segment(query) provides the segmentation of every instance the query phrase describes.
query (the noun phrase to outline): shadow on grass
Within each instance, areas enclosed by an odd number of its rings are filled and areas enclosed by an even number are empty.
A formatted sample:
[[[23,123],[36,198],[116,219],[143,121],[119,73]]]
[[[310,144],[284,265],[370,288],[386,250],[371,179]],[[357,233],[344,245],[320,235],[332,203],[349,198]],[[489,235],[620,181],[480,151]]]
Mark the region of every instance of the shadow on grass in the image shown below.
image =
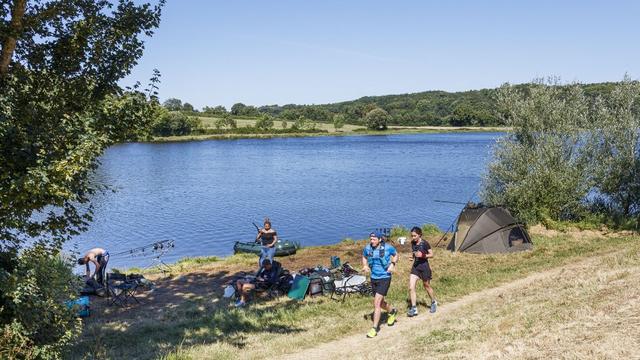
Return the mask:
[[[219,343],[241,349],[251,345],[247,340],[251,334],[288,334],[302,332],[300,328],[294,326],[287,314],[294,311],[300,306],[298,302],[268,302],[258,299],[257,303],[242,309],[235,309],[229,300],[222,300],[223,285],[242,275],[241,271],[231,274],[226,270],[213,274],[201,273],[189,274],[176,279],[158,281],[154,291],[143,293],[139,296],[141,304],[133,304],[127,307],[109,306],[110,299],[92,298],[92,315],[85,321],[84,332],[79,342],[71,351],[70,358],[158,358],[182,346],[186,346]]]

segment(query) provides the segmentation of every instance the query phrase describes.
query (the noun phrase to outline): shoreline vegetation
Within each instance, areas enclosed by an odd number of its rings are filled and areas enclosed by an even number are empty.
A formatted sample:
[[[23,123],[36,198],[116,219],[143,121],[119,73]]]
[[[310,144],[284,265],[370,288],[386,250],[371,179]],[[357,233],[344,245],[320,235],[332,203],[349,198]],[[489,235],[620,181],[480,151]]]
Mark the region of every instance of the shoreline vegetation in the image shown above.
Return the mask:
[[[466,126],[389,126],[387,130],[379,131],[356,127],[352,130],[335,131],[321,130],[312,132],[304,131],[299,132],[265,133],[235,133],[231,132],[227,133],[211,134],[195,134],[168,136],[157,136],[145,142],[154,143],[179,142],[217,140],[256,139],[287,138],[312,137],[335,136],[372,136],[395,135],[449,133],[484,132],[506,132],[511,130],[511,127],[491,126],[480,127]]]
[[[231,300],[222,298],[224,286],[235,277],[255,270],[255,255],[238,254],[226,258],[210,257],[185,258],[171,265],[172,275],[164,278],[159,272],[149,271],[144,274],[157,284],[154,291],[140,295],[141,304],[122,308],[106,306],[106,299],[96,299],[92,304],[93,315],[85,320],[83,335],[72,350],[71,357],[194,359],[207,358],[228,359],[245,358],[254,359],[277,355],[293,355],[317,346],[352,336],[363,335],[370,325],[371,297],[350,296],[343,302],[321,296],[297,302],[284,297],[273,299],[254,299],[246,309],[235,309]],[[444,247],[447,241],[443,241],[435,250],[436,255],[431,262],[434,273],[433,285],[443,312],[464,297],[485,292],[499,286],[523,279],[531,275],[575,264],[598,256],[609,265],[624,266],[625,277],[636,279],[639,269],[640,236],[628,231],[610,232],[604,228],[579,229],[570,224],[564,224],[556,230],[549,230],[540,225],[531,228],[534,244],[534,250],[512,254],[481,255],[449,252]],[[304,267],[328,266],[330,257],[334,255],[360,269],[359,257],[366,240],[346,239],[337,244],[301,248],[296,255],[277,258],[292,273]],[[406,310],[407,282],[411,262],[409,246],[396,243],[400,256],[398,272],[394,277],[388,299],[402,314]],[[498,326],[506,331],[524,326],[549,326],[562,333],[562,319],[546,313],[541,319],[525,319],[517,313],[492,318],[484,327]],[[446,345],[436,345],[434,355],[444,356],[460,347],[475,343],[470,339],[448,338],[452,330],[435,328],[423,334],[422,342],[432,342],[433,338],[446,337]],[[418,290],[421,315],[411,320],[402,315],[399,319],[400,323],[412,321],[433,321],[426,309],[424,289]],[[443,235],[434,226],[426,225],[426,237],[433,245]],[[573,293],[572,304],[581,304],[579,300],[589,300],[593,294]],[[406,229],[393,229],[391,240],[405,235]],[[382,328],[384,337],[395,336],[396,328]],[[542,308],[558,299],[538,299]],[[446,327],[452,327],[455,319],[447,317]],[[422,354],[412,353],[407,358],[419,358]],[[499,325],[501,323],[513,323],[515,327]]]

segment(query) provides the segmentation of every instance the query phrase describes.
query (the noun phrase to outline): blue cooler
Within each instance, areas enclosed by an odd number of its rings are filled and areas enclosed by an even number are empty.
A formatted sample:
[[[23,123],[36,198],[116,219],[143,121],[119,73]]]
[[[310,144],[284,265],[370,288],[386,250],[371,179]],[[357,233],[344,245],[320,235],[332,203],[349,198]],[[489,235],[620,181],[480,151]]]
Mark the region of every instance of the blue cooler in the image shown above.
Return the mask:
[[[65,303],[69,309],[75,308],[77,309],[76,316],[81,317],[88,317],[90,314],[89,308],[90,306],[89,296],[82,296],[77,299],[65,302]]]

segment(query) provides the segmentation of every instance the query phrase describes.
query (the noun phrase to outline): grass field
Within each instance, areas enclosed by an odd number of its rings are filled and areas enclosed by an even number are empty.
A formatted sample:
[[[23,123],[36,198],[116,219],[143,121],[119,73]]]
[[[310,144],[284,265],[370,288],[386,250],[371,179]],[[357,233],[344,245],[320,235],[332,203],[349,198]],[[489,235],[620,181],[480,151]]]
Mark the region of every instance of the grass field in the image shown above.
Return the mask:
[[[333,342],[351,336],[359,342],[365,341],[364,334],[370,326],[371,299],[353,296],[342,303],[322,296],[296,303],[285,298],[269,301],[258,301],[243,309],[234,309],[228,300],[221,298],[223,285],[243,270],[254,271],[256,258],[247,255],[208,261],[191,260],[183,262],[171,279],[156,279],[157,290],[143,299],[144,304],[122,309],[97,305],[96,310],[85,326],[85,335],[69,356],[73,358],[140,358],[197,359],[202,358],[231,359],[244,358],[255,359],[289,354],[295,358],[309,358],[301,352],[318,344]],[[504,336],[510,339],[527,339],[526,333],[534,334],[536,339],[550,346],[556,341],[564,346],[580,338],[581,323],[593,320],[586,309],[581,318],[574,310],[576,305],[585,301],[597,311],[605,311],[598,299],[624,307],[628,302],[625,286],[612,286],[612,282],[622,279],[637,280],[639,237],[627,235],[602,236],[596,233],[586,236],[561,233],[553,236],[534,235],[534,251],[507,255],[482,255],[454,254],[438,247],[432,263],[434,274],[433,285],[443,310],[468,296],[516,281],[536,273],[574,264],[577,269],[562,273],[561,279],[550,277],[534,283],[538,288],[516,287],[497,294],[487,294],[487,299],[503,298],[509,301],[471,302],[451,312],[450,322],[442,321],[429,332],[420,330],[421,336],[405,336],[416,349],[432,348],[435,355],[459,357],[470,349],[489,348]],[[294,271],[302,267],[328,263],[330,255],[337,255],[353,264],[359,264],[359,255],[364,242],[346,241],[337,245],[302,249],[297,255],[281,259],[284,266]],[[410,263],[408,246],[398,246],[401,258],[388,298],[402,312],[406,311],[407,282]],[[543,337],[542,328],[547,327],[561,332],[569,318],[575,318],[576,333],[566,340]],[[495,350],[521,357],[527,357],[524,350],[537,344],[520,342],[515,348]],[[618,326],[613,319],[605,328],[620,336],[639,327]],[[410,358],[421,358],[424,354],[412,351],[409,346],[400,352]],[[404,334],[402,329],[384,328],[380,336],[393,336],[394,332]],[[575,265],[584,261],[592,261],[606,272],[600,273],[591,265]],[[421,312],[425,312],[425,293],[420,289]],[[408,319],[401,315],[400,324]],[[540,353],[555,357],[548,351]]]
[[[220,118],[210,117],[199,117],[202,123],[205,128],[215,128],[215,122]],[[254,126],[257,120],[253,119],[241,118],[235,118],[238,127]],[[334,125],[329,123],[315,122],[316,128],[320,130],[325,130],[329,132],[336,132]],[[345,124],[338,132],[351,132],[356,129],[363,127],[349,124]],[[282,128],[282,120],[274,120],[274,128],[278,129]],[[289,120],[287,123],[289,128],[294,123]]]

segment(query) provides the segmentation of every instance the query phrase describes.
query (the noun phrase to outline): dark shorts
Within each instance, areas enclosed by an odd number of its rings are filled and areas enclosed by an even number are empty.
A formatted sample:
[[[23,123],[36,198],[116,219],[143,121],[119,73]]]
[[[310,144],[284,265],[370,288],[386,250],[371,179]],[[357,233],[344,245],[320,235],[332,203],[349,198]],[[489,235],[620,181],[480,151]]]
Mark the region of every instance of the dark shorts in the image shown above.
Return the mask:
[[[422,281],[429,280],[433,279],[432,278],[432,272],[428,263],[425,262],[416,266],[412,267],[411,274],[418,276]]]
[[[389,277],[390,278],[380,279],[372,279],[371,282],[372,287],[374,294],[379,294],[383,296],[386,296],[391,282],[391,278]]]

